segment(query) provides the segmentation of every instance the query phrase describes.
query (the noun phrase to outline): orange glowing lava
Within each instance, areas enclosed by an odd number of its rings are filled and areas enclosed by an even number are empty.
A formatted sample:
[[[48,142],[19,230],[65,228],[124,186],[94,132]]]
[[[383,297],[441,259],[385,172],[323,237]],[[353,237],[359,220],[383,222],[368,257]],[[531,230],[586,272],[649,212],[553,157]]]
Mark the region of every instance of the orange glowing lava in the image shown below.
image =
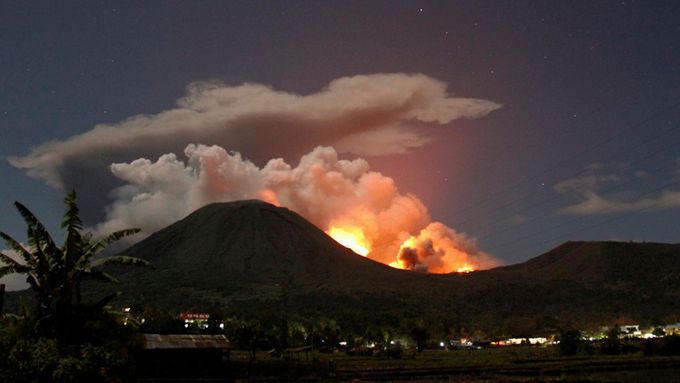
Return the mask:
[[[426,234],[424,241],[412,235],[402,243],[395,261],[388,264],[392,267],[402,269],[420,271],[424,270],[431,273],[449,273],[453,272],[462,273],[468,273],[477,270],[477,266],[470,263],[468,254],[460,250],[452,241],[450,234],[448,237],[437,234],[442,232],[443,225],[432,225],[420,232]]]
[[[473,271],[475,271],[475,269],[473,266],[466,263],[467,264],[465,264],[457,269],[456,272],[461,273],[469,273]]]
[[[356,253],[361,255],[367,257],[370,251],[370,245],[363,232],[360,228],[348,226],[343,227],[331,226],[327,232],[327,234],[340,244],[351,249]]]
[[[442,274],[453,273],[467,273],[496,266],[499,262],[484,253],[474,250],[475,242],[467,242],[467,238],[444,225],[440,223],[432,223],[417,233],[409,236],[402,235],[399,241],[387,246],[380,242],[369,227],[362,226],[361,220],[352,220],[344,219],[331,222],[326,233],[336,241],[342,245],[365,257],[378,261],[394,268],[419,272]]]

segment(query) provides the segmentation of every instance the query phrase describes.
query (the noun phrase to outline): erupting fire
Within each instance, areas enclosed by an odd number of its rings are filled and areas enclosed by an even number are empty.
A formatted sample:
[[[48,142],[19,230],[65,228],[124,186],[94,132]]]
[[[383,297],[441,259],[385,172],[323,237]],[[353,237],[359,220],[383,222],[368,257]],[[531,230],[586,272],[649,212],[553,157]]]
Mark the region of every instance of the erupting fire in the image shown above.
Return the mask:
[[[167,222],[149,220],[145,210],[166,220],[179,219],[193,209],[212,202],[226,202],[236,199],[256,198],[293,211],[320,228],[336,241],[363,256],[396,268],[425,273],[469,272],[497,266],[500,262],[479,249],[476,240],[438,221],[432,221],[426,206],[413,194],[400,192],[392,178],[371,170],[367,161],[360,158],[348,160],[340,158],[337,151],[330,147],[318,147],[301,157],[298,166],[291,166],[282,159],[271,159],[262,169],[245,159],[238,153],[232,153],[221,147],[190,144],[185,149],[185,154],[189,159],[185,164],[173,154],[162,155],[155,163],[145,158],[128,163],[112,164],[111,171],[120,179],[128,183],[130,193],[122,193],[107,215],[107,220],[96,229],[101,232],[114,231],[126,226],[134,227],[142,226],[147,234],[162,228]],[[162,206],[184,200],[177,211],[165,215]],[[184,193],[192,193],[189,199]]]
[[[356,227],[343,227],[331,226],[327,233],[330,236],[339,243],[346,247],[348,247],[356,253],[366,257],[370,251],[370,245],[361,229]]]
[[[424,272],[439,273],[469,273],[479,269],[479,264],[470,261],[470,255],[454,245],[453,239],[456,234],[450,229],[440,223],[434,223],[429,225],[416,236],[411,236],[402,242],[392,261],[382,262],[394,268]],[[373,242],[366,235],[363,229],[357,225],[341,223],[331,225],[327,232],[333,239],[344,246],[365,257],[373,257],[379,252],[381,248],[373,248]],[[478,256],[477,261],[483,261],[486,255]],[[486,262],[492,265],[494,260]]]
[[[458,246],[464,241],[460,241],[460,236],[451,229],[440,223],[431,223],[416,236],[409,237],[400,245],[395,261],[388,263],[393,267],[403,269],[436,273],[448,273],[452,272],[463,273],[468,273],[478,269],[478,265],[470,261],[473,254]],[[459,240],[455,241],[457,235]]]

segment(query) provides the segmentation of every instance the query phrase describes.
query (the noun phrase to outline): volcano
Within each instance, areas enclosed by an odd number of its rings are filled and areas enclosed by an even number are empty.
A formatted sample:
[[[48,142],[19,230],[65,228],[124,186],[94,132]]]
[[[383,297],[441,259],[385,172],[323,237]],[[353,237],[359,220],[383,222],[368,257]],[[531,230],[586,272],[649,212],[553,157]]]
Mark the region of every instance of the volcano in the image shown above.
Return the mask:
[[[283,312],[304,318],[323,317],[357,325],[373,324],[424,323],[443,332],[458,328],[478,328],[500,334],[529,334],[567,325],[586,328],[616,320],[649,323],[662,321],[668,323],[680,320],[680,244],[606,242],[568,242],[547,253],[519,264],[465,274],[426,274],[395,269],[356,254],[339,244],[299,215],[287,209],[254,200],[208,205],[129,248],[121,254],[148,259],[156,269],[114,270],[121,282],[118,286],[92,286],[98,296],[113,289],[122,290],[121,305],[144,307],[152,306],[175,312],[187,310],[220,310],[226,314],[259,318]]]
[[[209,204],[131,247],[121,254],[149,260],[157,270],[125,269],[117,272],[123,290],[130,304],[156,305],[169,309],[196,309],[209,307],[252,307],[254,302],[272,304],[286,297],[293,297],[295,302],[320,301],[313,306],[338,306],[352,300],[360,300],[369,296],[384,302],[411,298],[415,300],[423,293],[417,289],[412,293],[413,286],[429,285],[427,275],[392,268],[359,255],[336,242],[322,231],[294,212],[257,200],[235,202]]]
[[[360,256],[329,238],[326,234],[294,212],[257,200],[227,203],[216,203],[207,205],[180,221],[154,234],[125,252],[129,255],[145,258],[164,270],[174,270],[176,280],[196,282],[191,276],[210,273],[201,277],[211,279],[211,275],[219,276],[215,281],[234,279],[263,282],[280,281],[291,278],[297,281],[307,280],[310,275],[318,275],[326,283],[352,280],[372,276],[380,278],[389,277],[403,274]]]

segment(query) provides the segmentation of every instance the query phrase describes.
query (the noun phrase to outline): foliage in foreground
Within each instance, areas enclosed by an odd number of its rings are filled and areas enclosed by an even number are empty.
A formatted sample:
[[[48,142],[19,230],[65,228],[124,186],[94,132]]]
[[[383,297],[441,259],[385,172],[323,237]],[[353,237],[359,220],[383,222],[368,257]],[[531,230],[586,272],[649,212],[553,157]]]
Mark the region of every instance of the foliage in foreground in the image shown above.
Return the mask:
[[[132,365],[129,355],[139,344],[132,326],[123,326],[112,313],[107,311],[107,303],[118,294],[112,294],[93,303],[84,303],[81,293],[82,282],[90,278],[115,283],[114,278],[102,270],[104,266],[113,264],[150,266],[148,262],[137,258],[116,256],[95,259],[108,245],[124,237],[139,232],[135,229],[117,231],[100,240],[92,240],[90,233],[82,233],[83,226],[76,203],[76,192],[71,192],[64,199],[67,208],[61,227],[67,232],[63,246],[57,245],[44,226],[29,209],[20,203],[14,203],[27,225],[27,247],[6,233],[0,232],[8,247],[17,253],[21,261],[16,260],[8,254],[0,253],[0,260],[5,264],[0,269],[0,277],[12,273],[24,274],[35,299],[31,306],[23,304],[23,312],[21,316],[8,315],[3,317],[0,323],[0,380],[18,382],[92,382],[124,379],[129,376]]]

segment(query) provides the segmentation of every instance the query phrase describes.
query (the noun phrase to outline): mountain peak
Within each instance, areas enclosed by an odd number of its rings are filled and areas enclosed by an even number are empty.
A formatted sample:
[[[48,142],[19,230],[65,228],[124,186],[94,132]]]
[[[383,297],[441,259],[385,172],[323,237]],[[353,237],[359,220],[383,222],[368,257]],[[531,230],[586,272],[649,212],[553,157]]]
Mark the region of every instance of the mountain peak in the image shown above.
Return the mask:
[[[142,281],[148,291],[164,288],[160,284],[168,282],[194,288],[220,289],[227,285],[239,284],[239,289],[245,285],[260,284],[276,284],[293,279],[298,284],[314,284],[342,288],[354,284],[364,284],[368,290],[373,279],[383,277],[388,279],[405,274],[416,274],[394,269],[359,255],[339,244],[318,228],[293,211],[258,200],[208,204],[183,219],[157,232],[122,253],[152,261],[156,268],[155,272],[132,270],[121,280],[134,290],[142,290]],[[164,274],[162,278],[158,278],[159,272]]]

